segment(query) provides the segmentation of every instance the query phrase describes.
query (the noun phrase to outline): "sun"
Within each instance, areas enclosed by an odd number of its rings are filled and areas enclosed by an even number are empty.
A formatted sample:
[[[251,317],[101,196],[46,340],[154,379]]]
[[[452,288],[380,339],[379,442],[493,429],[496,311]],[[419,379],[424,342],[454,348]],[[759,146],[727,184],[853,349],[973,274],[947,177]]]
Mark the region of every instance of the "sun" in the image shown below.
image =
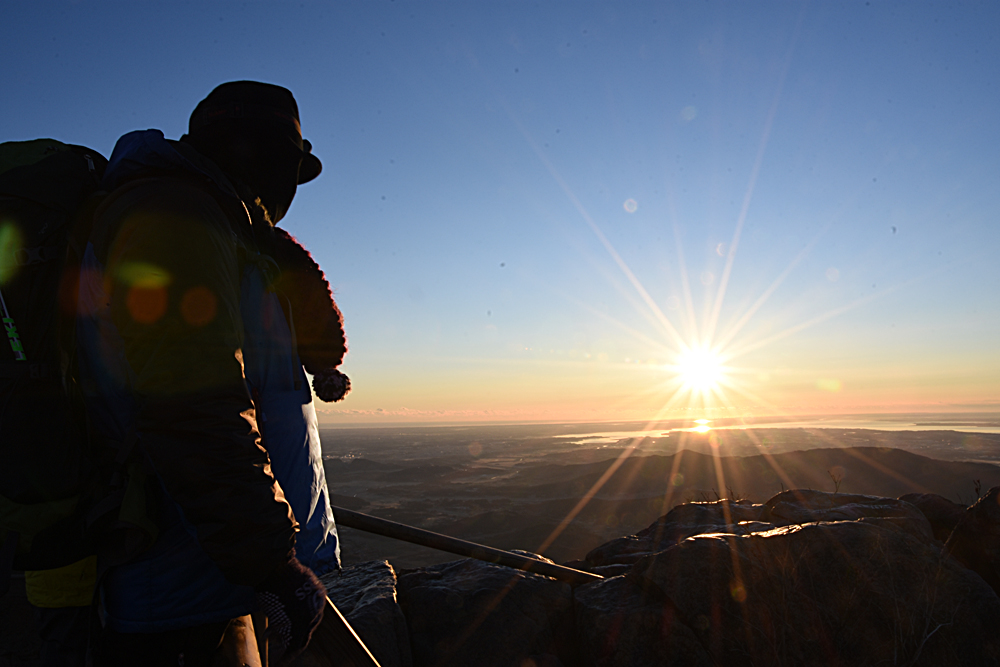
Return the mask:
[[[721,357],[716,353],[706,348],[690,347],[681,352],[678,356],[674,369],[684,386],[691,391],[708,392],[715,390],[723,379],[725,370]]]

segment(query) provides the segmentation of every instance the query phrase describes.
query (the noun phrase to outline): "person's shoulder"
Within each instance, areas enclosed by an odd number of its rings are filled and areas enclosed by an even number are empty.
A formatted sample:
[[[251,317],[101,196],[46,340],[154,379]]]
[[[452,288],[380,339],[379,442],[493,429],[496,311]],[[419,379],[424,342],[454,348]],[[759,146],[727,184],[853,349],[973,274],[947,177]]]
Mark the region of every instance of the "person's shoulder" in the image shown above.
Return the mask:
[[[225,174],[209,159],[182,141],[166,140],[160,130],[141,130],[128,133],[118,140],[103,178],[103,187],[109,194],[99,215],[113,224],[126,217],[138,216],[153,221],[164,218],[181,218],[195,221],[223,223],[228,220],[240,227],[247,216],[245,207]]]
[[[158,245],[163,253],[185,255],[201,248],[210,248],[228,255],[239,243],[239,215],[247,215],[238,201],[231,212],[225,209],[226,199],[213,193],[210,186],[171,176],[157,176],[138,179],[122,185],[110,194],[108,204],[97,216],[91,237],[99,258],[106,258],[113,247],[137,243],[145,246]]]
[[[179,228],[202,227],[206,232],[233,235],[245,222],[247,214],[241,202],[221,193],[213,192],[211,183],[203,184],[188,178],[169,176],[159,176],[138,179],[125,184],[110,194],[108,204],[99,215],[97,227],[105,227],[112,232],[124,223],[146,227],[169,226]]]
[[[210,184],[201,184],[186,178],[171,176],[160,176],[137,179],[122,186],[110,195],[117,207],[131,214],[143,212],[165,215],[210,219],[227,219],[227,214],[221,194],[212,192]],[[230,203],[229,208],[243,207],[236,201]]]

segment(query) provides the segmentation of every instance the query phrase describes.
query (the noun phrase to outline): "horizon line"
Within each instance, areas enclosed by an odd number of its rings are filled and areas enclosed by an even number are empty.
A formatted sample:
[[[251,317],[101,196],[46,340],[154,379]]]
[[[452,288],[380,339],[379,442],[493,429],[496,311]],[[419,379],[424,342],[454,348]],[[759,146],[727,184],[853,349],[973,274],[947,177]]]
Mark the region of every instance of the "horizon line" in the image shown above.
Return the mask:
[[[748,427],[753,427],[755,422],[792,422],[829,419],[896,417],[893,421],[898,421],[904,418],[936,415],[943,416],[966,416],[979,415],[992,418],[1000,418],[1000,406],[991,406],[985,409],[977,408],[942,410],[909,410],[854,412],[786,414],[782,415],[724,416],[712,418],[701,415],[657,419],[653,420],[637,418],[604,419],[464,419],[409,421],[386,419],[375,421],[333,421],[320,419],[319,428],[408,427],[474,426],[549,426],[591,424],[626,424],[643,423],[648,425],[647,430],[654,430],[661,424],[683,424],[694,423],[696,419],[707,419],[713,423],[746,421]]]

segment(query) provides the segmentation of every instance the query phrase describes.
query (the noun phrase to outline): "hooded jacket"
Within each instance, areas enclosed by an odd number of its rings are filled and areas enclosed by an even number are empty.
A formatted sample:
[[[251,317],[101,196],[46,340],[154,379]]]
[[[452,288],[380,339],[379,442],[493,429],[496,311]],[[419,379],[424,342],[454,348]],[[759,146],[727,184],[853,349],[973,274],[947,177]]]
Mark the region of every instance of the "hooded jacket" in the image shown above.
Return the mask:
[[[313,421],[310,429],[311,394],[302,392],[302,371],[287,324],[274,318],[265,332],[258,319],[266,309],[276,316],[268,267],[275,264],[258,252],[250,216],[236,189],[212,162],[185,144],[165,140],[161,132],[133,132],[119,139],[105,175],[105,188],[112,193],[97,215],[81,276],[78,339],[84,388],[96,429],[109,439],[133,445],[151,473],[150,496],[161,533],[152,549],[111,570],[105,578],[104,595],[110,626],[124,632],[155,632],[231,618],[251,611],[254,587],[290,560],[298,523],[272,469],[272,459],[294,473],[304,465],[307,493],[297,492],[301,515],[323,533],[309,547],[320,561],[337,566],[337,546]],[[290,447],[275,436],[270,458],[261,441],[261,419],[298,424]],[[261,394],[253,402],[251,387]]]

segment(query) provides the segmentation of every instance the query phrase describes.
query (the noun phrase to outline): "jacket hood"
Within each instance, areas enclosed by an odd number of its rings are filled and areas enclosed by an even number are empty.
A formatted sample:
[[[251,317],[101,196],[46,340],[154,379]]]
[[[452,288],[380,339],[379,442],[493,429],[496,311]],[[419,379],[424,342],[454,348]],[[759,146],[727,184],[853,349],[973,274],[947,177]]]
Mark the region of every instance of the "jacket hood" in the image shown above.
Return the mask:
[[[237,191],[221,170],[211,160],[197,152],[194,148],[180,142],[167,140],[160,130],[150,129],[127,133],[118,140],[109,160],[101,186],[110,193],[129,180],[149,175],[175,174],[193,176],[209,181],[225,192],[239,199]]]

